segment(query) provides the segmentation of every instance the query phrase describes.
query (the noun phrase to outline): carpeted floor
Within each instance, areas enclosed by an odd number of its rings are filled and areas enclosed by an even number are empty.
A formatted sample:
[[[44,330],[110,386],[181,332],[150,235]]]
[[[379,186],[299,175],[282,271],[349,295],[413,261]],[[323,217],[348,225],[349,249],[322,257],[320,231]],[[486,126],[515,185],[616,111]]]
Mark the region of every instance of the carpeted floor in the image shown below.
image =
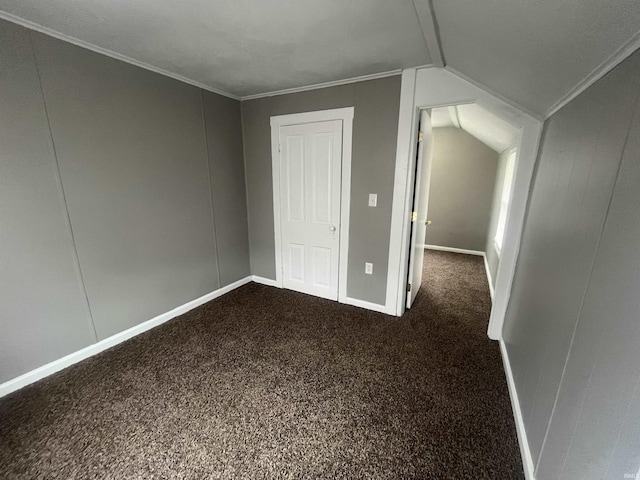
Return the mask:
[[[490,299],[481,257],[428,251],[425,262],[426,282],[410,312],[400,319],[284,290],[252,284],[243,287],[114,348],[0,400],[0,478],[338,478],[394,479],[403,478],[507,479],[524,477],[498,344],[486,338]]]

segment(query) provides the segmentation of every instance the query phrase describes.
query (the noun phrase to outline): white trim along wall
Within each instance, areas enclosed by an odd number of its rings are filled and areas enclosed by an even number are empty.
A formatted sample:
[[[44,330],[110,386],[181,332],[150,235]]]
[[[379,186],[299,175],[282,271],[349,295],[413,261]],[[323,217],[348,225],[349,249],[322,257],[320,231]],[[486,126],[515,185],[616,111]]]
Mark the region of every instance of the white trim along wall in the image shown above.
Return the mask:
[[[4,11],[0,11],[0,18],[10,22],[44,34],[77,46],[115,59],[159,74],[202,89],[214,93],[236,100],[241,100],[241,98],[235,95],[169,71],[132,58],[124,55],[65,34],[31,21],[22,18]]]
[[[298,87],[291,88],[244,96],[240,97],[241,101],[251,100],[256,99],[302,92],[349,84],[394,76],[401,74],[402,70],[396,69],[382,72],[354,77],[333,81],[326,82]]]
[[[495,295],[494,282],[489,266],[486,254],[487,253],[483,252],[483,257],[485,270],[487,278],[489,288],[490,292],[490,297],[492,302],[494,301]]]
[[[535,480],[534,470],[535,470],[526,433],[523,416],[518,396],[507,350],[503,340],[501,338],[499,341],[502,359],[510,397],[516,428],[517,436],[521,454],[525,476],[525,480]]]
[[[493,339],[500,339],[519,248],[527,201],[542,130],[542,122],[447,70],[438,68],[404,69],[402,76],[400,107],[392,213],[386,306],[394,306],[392,313],[400,317],[405,311],[404,299],[409,255],[410,206],[413,195],[413,183],[418,116],[418,109],[472,103],[477,103],[520,129],[513,193],[508,213],[506,232],[495,286],[494,301],[487,334]]]
[[[282,288],[283,284],[281,235],[280,228],[281,223],[280,202],[280,165],[278,148],[280,127],[290,125],[333,120],[342,120],[343,129],[342,148],[342,182],[341,189],[339,261],[338,298],[339,303],[345,303],[360,306],[366,308],[373,305],[366,302],[361,302],[347,297],[347,278],[348,262],[351,177],[352,138],[354,107],[342,108],[275,116],[271,116],[271,144],[272,166],[275,255],[276,278],[274,286]]]
[[[0,384],[0,398],[28,385],[64,369],[70,366],[110,348],[144,332],[152,329],[172,319],[225,294],[250,282],[263,283],[250,276],[248,276],[184,304],[144,322],[70,354]]]
[[[425,244],[424,247],[426,249],[432,250],[449,252],[456,253],[471,255],[480,256],[484,256],[486,252],[476,250],[462,249],[453,247]]]

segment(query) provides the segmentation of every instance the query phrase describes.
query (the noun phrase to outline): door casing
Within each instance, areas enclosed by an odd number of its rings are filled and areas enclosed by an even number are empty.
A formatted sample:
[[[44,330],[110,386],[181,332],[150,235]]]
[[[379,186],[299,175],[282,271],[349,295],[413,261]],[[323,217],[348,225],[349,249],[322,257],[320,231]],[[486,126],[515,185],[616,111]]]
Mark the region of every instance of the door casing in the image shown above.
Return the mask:
[[[341,108],[275,116],[270,118],[271,132],[272,181],[273,188],[274,230],[276,278],[275,286],[283,288],[283,270],[282,253],[280,185],[280,155],[279,148],[280,128],[285,126],[336,120],[342,120],[342,143],[340,221],[339,232],[340,237],[339,246],[338,302],[353,304],[347,296],[347,279],[349,236],[349,226],[351,174],[352,139],[354,107]]]
[[[471,103],[476,103],[520,129],[517,164],[514,179],[514,188],[507,217],[506,233],[497,276],[495,280],[495,295],[488,328],[488,337],[500,340],[510,294],[532,180],[543,125],[541,121],[523,110],[508,103],[446,68],[411,68],[403,70],[402,77],[392,212],[386,303],[389,312],[401,317],[405,310],[406,281],[408,268],[410,217],[410,203],[413,198],[413,169],[415,165],[415,152],[418,129],[417,115],[421,108],[430,108]]]

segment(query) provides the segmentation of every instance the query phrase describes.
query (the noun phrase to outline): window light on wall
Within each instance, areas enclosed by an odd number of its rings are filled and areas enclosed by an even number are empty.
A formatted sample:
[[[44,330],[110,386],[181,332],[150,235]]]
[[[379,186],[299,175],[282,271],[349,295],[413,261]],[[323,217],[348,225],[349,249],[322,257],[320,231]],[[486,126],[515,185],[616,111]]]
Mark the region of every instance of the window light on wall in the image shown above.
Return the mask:
[[[507,213],[513,185],[513,177],[515,168],[515,164],[517,153],[517,151],[514,147],[509,153],[507,160],[502,190],[500,207],[498,221],[494,243],[497,253],[500,254],[503,244],[506,222]]]

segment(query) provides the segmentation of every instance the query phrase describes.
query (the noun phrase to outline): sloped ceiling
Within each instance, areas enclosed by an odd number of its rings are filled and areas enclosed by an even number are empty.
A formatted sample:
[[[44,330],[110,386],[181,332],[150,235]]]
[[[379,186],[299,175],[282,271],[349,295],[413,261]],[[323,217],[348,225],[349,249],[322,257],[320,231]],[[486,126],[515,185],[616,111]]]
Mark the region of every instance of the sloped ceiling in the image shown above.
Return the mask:
[[[432,0],[446,63],[456,70],[537,114],[545,114],[553,105],[640,31],[640,2],[636,0],[485,0],[471,1],[449,0]]]
[[[0,0],[0,10],[55,31],[237,96],[242,96],[360,76],[431,63],[412,0],[391,1],[385,0],[121,0]]]
[[[192,82],[239,97],[310,85],[433,63],[431,52],[437,63],[441,52],[447,66],[541,117],[595,69],[640,32],[640,0],[415,0],[0,0],[0,15],[18,22],[29,22],[186,79]]]
[[[453,127],[462,129],[495,151],[500,153],[514,144],[517,138],[518,129],[475,103],[457,106],[434,108],[431,112],[431,121],[433,128],[449,127]]]

